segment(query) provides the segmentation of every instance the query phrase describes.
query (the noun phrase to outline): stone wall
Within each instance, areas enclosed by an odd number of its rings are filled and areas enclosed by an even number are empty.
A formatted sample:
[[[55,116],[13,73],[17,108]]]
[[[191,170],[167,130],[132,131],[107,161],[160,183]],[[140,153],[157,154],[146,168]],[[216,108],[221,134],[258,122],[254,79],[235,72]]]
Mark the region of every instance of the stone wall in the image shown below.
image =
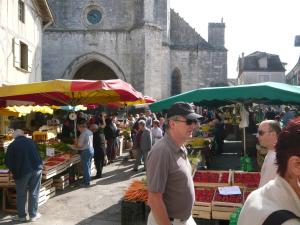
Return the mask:
[[[226,83],[227,79],[227,56],[226,52],[199,51],[198,51],[171,50],[171,71],[177,69],[180,71],[182,78],[182,92],[188,91],[194,89],[201,87],[214,86],[220,83]]]
[[[170,43],[172,47],[179,48],[177,47],[186,48],[193,48],[191,49],[203,48],[207,49],[211,48],[208,44],[188,23],[173,10],[171,10],[171,14],[170,21],[171,25],[170,35],[171,41]]]
[[[43,62],[43,79],[45,80],[63,78],[68,79],[72,79],[75,74],[80,67],[89,62],[95,60],[102,62],[110,67],[115,71],[117,76],[121,79],[130,80],[131,62],[131,58],[127,56],[130,48],[130,39],[127,33],[115,32],[91,32],[87,33],[83,31],[81,32],[62,32],[46,31],[43,39],[44,43],[43,47],[44,51]],[[85,57],[87,55],[90,57]]]
[[[89,1],[69,0],[62,1],[48,0],[55,18],[55,24],[47,29],[43,37],[44,46],[43,65],[43,80],[62,78],[72,79],[77,70],[89,62],[95,60],[103,63],[112,69],[118,77],[130,83],[139,91],[158,99],[169,97],[170,93],[171,74],[176,67],[182,75],[182,92],[205,86],[210,86],[212,82],[227,81],[227,49],[217,50],[210,45],[173,10],[170,15],[169,0],[125,0],[121,1],[101,0],[93,1],[93,4],[103,8],[103,19],[100,24],[92,27],[86,26],[83,20],[85,10]]]
[[[238,80],[238,83],[241,84],[250,84],[263,82],[265,81],[260,80],[260,76],[269,76],[270,78],[271,79],[266,81],[269,81],[283,83],[285,83],[285,72],[265,72],[261,71],[253,72],[248,72],[246,71],[241,74]]]
[[[128,30],[134,25],[135,21],[135,1],[117,1],[116,5],[116,1],[106,0],[96,0],[91,2],[87,1],[77,0],[48,0],[49,4],[54,16],[55,23],[56,24],[49,28],[55,29],[86,30],[90,29],[85,25],[86,15],[86,10],[89,5],[94,5],[99,6],[103,16],[102,20],[98,26],[92,28],[92,29],[109,30]]]
[[[209,23],[208,30],[208,43],[212,46],[217,49],[223,49],[225,44],[225,23],[221,22],[222,23]]]

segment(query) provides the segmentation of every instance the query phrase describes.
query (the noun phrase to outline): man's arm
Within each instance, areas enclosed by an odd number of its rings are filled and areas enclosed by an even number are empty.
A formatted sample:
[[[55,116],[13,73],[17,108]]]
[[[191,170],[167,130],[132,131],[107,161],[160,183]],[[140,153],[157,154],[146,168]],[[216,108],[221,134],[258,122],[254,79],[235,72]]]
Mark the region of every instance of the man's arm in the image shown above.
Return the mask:
[[[172,225],[169,219],[167,212],[166,207],[163,201],[162,193],[156,192],[148,192],[148,203],[151,209],[151,211],[154,217],[157,224],[160,225]]]

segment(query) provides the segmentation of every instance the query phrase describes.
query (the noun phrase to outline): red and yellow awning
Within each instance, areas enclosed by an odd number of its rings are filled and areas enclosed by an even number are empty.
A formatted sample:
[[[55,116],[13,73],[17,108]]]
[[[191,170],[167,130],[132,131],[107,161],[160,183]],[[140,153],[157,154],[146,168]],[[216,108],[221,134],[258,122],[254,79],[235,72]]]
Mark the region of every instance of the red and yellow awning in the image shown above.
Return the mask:
[[[33,102],[37,105],[75,105],[100,104],[104,104],[122,102],[128,103],[138,101],[144,99],[142,94],[134,89],[130,84],[119,79],[109,80],[61,80],[59,79],[33,83],[29,84],[25,84],[6,86],[0,88],[0,104],[4,106],[7,100],[11,100]]]

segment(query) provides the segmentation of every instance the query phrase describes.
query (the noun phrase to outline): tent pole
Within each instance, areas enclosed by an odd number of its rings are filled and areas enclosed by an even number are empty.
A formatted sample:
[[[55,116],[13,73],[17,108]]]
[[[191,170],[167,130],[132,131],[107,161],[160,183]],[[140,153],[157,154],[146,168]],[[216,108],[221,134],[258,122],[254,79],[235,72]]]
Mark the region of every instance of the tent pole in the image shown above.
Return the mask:
[[[246,135],[245,126],[243,129],[243,144],[244,156],[246,156]]]
[[[76,123],[77,119],[75,119],[74,122],[74,133],[75,141],[77,138],[77,132]]]

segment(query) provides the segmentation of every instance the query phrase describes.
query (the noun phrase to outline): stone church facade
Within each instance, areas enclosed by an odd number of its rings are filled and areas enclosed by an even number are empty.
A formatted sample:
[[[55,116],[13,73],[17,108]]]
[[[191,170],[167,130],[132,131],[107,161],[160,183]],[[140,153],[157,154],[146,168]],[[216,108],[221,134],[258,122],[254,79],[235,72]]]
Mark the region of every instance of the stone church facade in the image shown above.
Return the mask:
[[[227,83],[227,51],[224,45],[225,23],[209,23],[208,41],[206,41],[177,14],[170,7],[170,0],[124,0],[120,1],[104,0],[47,0],[54,17],[54,23],[45,30],[43,37],[43,56],[42,60],[43,80],[56,79],[110,79],[119,78],[130,83],[138,90],[147,95],[159,99],[197,88]]]

